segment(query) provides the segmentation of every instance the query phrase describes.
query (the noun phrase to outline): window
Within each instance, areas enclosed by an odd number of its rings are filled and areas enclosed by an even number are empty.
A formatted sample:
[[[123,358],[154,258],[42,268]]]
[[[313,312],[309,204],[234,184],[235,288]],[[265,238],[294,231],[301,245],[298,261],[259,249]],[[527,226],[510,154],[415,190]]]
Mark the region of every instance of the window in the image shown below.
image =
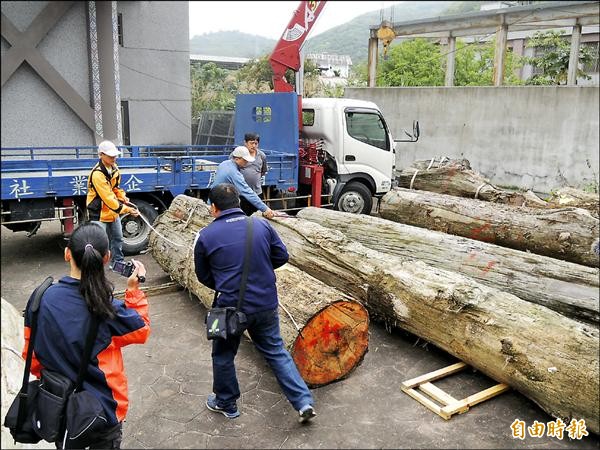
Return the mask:
[[[302,114],[302,125],[305,126],[313,126],[315,121],[315,110],[313,109],[303,109]]]
[[[382,119],[377,113],[365,112],[361,112],[346,110],[346,123],[348,134],[352,137],[366,144],[377,147],[383,150],[390,151],[390,146],[388,140],[388,136],[385,124]]]
[[[255,122],[260,123],[266,123],[271,122],[271,114],[272,116],[271,108],[267,106],[268,107],[254,107],[253,109],[252,118]]]
[[[122,13],[118,13],[117,17],[118,29],[118,42],[119,46],[123,46],[123,30]]]
[[[122,139],[123,145],[130,145],[130,131],[129,116],[129,112],[128,101],[121,101],[121,109],[122,131]]]

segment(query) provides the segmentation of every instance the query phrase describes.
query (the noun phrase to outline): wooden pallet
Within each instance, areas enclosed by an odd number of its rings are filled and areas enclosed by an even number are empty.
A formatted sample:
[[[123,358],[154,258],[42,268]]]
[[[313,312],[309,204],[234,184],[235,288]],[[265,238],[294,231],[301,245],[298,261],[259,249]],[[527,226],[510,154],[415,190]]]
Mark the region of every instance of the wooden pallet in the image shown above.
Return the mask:
[[[430,383],[463,370],[469,366],[463,362],[459,362],[454,364],[403,382],[401,386],[402,391],[406,393],[435,413],[448,421],[455,414],[461,414],[467,412],[470,407],[496,396],[510,389],[508,385],[501,383],[460,400],[456,399],[441,389]],[[437,405],[432,399],[442,404],[442,406]]]

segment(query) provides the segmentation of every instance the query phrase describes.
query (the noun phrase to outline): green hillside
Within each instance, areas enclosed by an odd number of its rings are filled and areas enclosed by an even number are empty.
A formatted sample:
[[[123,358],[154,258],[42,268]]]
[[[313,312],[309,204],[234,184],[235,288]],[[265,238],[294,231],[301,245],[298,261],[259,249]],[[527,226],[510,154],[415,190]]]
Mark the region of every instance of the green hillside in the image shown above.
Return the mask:
[[[378,25],[381,21],[381,9],[375,9],[371,12],[365,13],[342,25],[333,28],[307,40],[304,47],[305,53],[325,53],[350,55],[354,64],[367,61],[369,31],[370,25]],[[263,56],[271,52],[276,44],[276,40],[237,31],[208,33],[194,36],[190,41],[190,53],[212,55],[253,58]],[[477,10],[482,2],[475,1],[471,2],[456,1],[452,2],[440,1],[409,1],[386,8],[383,13],[383,19],[399,22]],[[327,15],[327,6],[322,13]],[[284,28],[286,24],[282,24],[282,33]]]

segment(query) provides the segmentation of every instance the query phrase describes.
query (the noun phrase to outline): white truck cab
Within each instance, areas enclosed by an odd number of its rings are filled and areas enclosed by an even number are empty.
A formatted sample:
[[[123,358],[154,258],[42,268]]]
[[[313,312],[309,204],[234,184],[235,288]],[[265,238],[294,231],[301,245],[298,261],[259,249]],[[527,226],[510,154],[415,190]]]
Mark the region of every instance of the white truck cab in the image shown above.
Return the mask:
[[[302,98],[302,113],[303,123],[301,137],[306,142],[318,142],[325,153],[325,178],[335,209],[348,212],[370,214],[372,207],[372,197],[380,197],[391,189],[395,163],[395,151],[393,138],[381,112],[375,103],[367,101],[343,98]]]

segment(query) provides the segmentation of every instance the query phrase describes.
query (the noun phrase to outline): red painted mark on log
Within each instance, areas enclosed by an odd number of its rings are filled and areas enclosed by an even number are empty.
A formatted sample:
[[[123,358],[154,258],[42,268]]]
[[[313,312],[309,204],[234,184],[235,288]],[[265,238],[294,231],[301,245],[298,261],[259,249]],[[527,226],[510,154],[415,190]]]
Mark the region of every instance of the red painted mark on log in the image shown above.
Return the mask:
[[[486,232],[491,232],[491,223],[486,223],[480,227],[476,227],[471,230],[469,237],[473,239],[481,241],[490,242],[494,241],[493,235],[487,236],[482,236]]]
[[[482,272],[485,274],[487,274],[493,267],[497,262],[498,261],[489,261],[486,266],[486,267],[482,269]]]

